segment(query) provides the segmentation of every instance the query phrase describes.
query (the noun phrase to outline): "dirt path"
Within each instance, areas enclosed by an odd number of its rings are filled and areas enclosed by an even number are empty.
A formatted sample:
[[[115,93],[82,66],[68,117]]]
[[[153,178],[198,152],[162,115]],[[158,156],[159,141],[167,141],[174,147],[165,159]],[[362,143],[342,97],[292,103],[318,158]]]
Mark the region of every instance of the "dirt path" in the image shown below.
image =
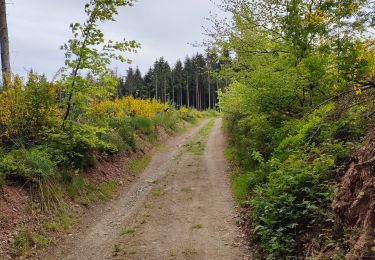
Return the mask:
[[[43,259],[191,259],[248,259],[243,253],[240,232],[235,223],[234,202],[230,191],[227,173],[227,165],[223,155],[224,145],[224,139],[221,133],[221,120],[218,119],[208,137],[197,141],[204,151],[190,152],[184,147],[187,143],[191,143],[197,133],[207,121],[203,122],[186,133],[170,139],[165,145],[165,149],[154,156],[150,164],[131,187],[103,209],[91,213],[84,228],[43,257]]]

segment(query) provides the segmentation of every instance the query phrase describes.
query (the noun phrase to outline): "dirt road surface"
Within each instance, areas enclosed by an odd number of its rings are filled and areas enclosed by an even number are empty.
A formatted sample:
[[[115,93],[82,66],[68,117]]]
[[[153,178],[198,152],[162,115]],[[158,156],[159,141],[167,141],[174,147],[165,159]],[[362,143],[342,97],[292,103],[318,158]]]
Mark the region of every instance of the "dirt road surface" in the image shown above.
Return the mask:
[[[240,230],[236,225],[235,203],[231,194],[228,176],[228,166],[224,156],[225,143],[221,130],[221,119],[216,119],[213,127],[208,136],[197,141],[202,147],[201,152],[190,152],[185,146],[194,139],[198,132],[207,123],[207,119],[184,134],[168,139],[163,150],[156,153],[148,166],[135,182],[129,187],[120,192],[119,197],[100,209],[96,209],[89,213],[80,230],[40,258],[47,259],[140,259],[144,260],[175,259],[199,259],[216,260],[223,259],[227,260],[250,259],[246,254]]]

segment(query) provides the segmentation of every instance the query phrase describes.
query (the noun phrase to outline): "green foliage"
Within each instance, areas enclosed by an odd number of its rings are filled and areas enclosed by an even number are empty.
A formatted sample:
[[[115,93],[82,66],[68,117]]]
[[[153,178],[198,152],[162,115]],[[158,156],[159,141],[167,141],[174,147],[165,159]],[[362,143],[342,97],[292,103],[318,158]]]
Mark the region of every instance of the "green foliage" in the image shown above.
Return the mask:
[[[245,203],[247,201],[248,197],[249,188],[250,176],[245,173],[237,172],[233,172],[231,175],[231,184],[233,192],[239,204]]]
[[[342,111],[340,105],[327,104],[306,118],[288,121],[274,133],[274,137],[268,140],[269,144],[277,144],[266,158],[247,142],[248,132],[240,128],[235,132],[229,132],[233,144],[239,142],[251,149],[246,151],[247,156],[240,153],[244,152],[234,147],[228,152],[230,157],[239,160],[234,154],[240,154],[243,161],[248,159],[251,163],[242,163],[243,167],[247,166],[250,171],[246,174],[235,174],[232,178],[232,186],[237,198],[242,201],[246,198],[247,193],[251,191],[252,196],[251,200],[254,228],[259,240],[271,259],[296,256],[296,250],[297,238],[309,229],[317,229],[332,225],[332,219],[329,208],[332,202],[335,189],[334,182],[337,172],[343,168],[360,137],[364,135],[365,125],[361,116],[364,110],[358,107]],[[232,127],[233,123],[226,123],[227,127]],[[267,128],[263,128],[264,132],[268,132]],[[243,139],[237,139],[243,135]]]
[[[228,86],[219,93],[219,105],[224,114],[226,131],[229,137],[230,158],[235,160],[246,174],[235,175],[232,187],[239,198],[246,196],[243,191],[246,186],[251,197],[250,206],[257,240],[262,246],[270,259],[299,258],[306,257],[302,237],[311,230],[318,231],[326,227],[333,229],[330,208],[338,172],[344,168],[352,151],[360,142],[365,133],[369,116],[374,109],[372,90],[361,91],[366,86],[374,87],[375,67],[374,41],[368,35],[359,37],[367,26],[372,27],[374,3],[367,1],[330,2],[302,1],[245,0],[240,2],[223,0],[221,6],[233,16],[232,21],[227,24],[215,19],[210,46],[218,52],[230,51],[233,55],[221,60],[221,69],[217,76],[228,80]]]
[[[156,116],[153,120],[155,125],[163,127],[167,132],[172,133],[178,130],[178,126],[181,121],[180,122],[180,117],[178,111],[172,110],[168,113],[160,113],[156,115]]]
[[[150,136],[150,135],[154,134],[154,125],[151,119],[140,117],[132,117],[130,121],[130,125],[137,131],[139,131],[141,134]]]
[[[0,187],[2,187],[5,183],[5,174],[2,172],[0,172]]]
[[[0,163],[0,171],[7,176],[7,178],[17,179],[21,179],[25,181],[29,181],[37,183],[43,180],[50,179],[48,178],[56,177],[57,171],[56,163],[52,161],[51,156],[44,150],[34,148],[29,150],[23,149],[13,150],[2,157]]]
[[[108,97],[111,89],[114,89],[117,83],[113,79],[109,73],[108,66],[112,60],[117,60],[121,62],[130,62],[130,60],[125,58],[122,53],[134,50],[140,46],[134,41],[124,41],[115,42],[111,40],[106,41],[102,30],[99,24],[108,21],[113,21],[118,12],[118,7],[129,6],[133,6],[134,0],[115,0],[111,1],[95,0],[90,0],[85,6],[85,13],[88,17],[84,23],[71,23],[70,28],[73,35],[73,39],[71,39],[60,48],[65,51],[65,64],[67,68],[71,70],[71,74],[64,77],[66,110],[64,118],[64,123],[69,117],[73,106],[75,118],[82,113],[85,107],[85,102],[94,95],[100,97]],[[103,84],[96,85],[79,75],[80,70],[88,70],[93,77],[97,77]]]
[[[86,168],[94,165],[95,160],[93,157],[93,151],[98,151],[104,154],[112,155],[118,152],[118,148],[115,144],[105,141],[105,137],[109,137],[106,129],[84,124],[70,123],[64,130],[58,129],[51,129],[46,132],[46,141],[48,144],[46,148],[58,161],[60,165],[69,165],[78,168]]]
[[[132,120],[129,118],[123,118],[125,119],[118,120],[114,119],[110,120],[109,126],[121,137],[126,146],[124,150],[135,150],[137,146],[137,144],[135,136],[135,131],[130,122]]]

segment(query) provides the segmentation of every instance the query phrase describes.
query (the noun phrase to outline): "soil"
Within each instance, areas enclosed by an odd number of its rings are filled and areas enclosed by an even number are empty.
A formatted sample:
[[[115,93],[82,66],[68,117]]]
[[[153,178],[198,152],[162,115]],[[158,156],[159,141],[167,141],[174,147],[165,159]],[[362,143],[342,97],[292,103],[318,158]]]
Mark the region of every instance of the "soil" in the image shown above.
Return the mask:
[[[347,251],[345,259],[375,259],[375,253],[371,251],[371,247],[375,246],[374,242],[375,238],[375,130],[369,136],[366,144],[354,155],[350,164],[338,187],[339,192],[333,203],[333,209],[337,216],[337,221],[344,226],[353,228],[357,230],[346,243]]]
[[[63,241],[38,257],[40,259],[216,259],[252,259],[246,252],[243,240],[244,236],[236,224],[238,216],[234,207],[235,203],[231,194],[228,175],[228,165],[224,158],[224,138],[221,132],[221,120],[217,119],[215,125],[205,143],[205,152],[200,155],[188,153],[183,147],[205,123],[205,121],[185,133],[169,138],[165,141],[163,149],[156,152],[147,168],[131,184],[125,185],[113,201],[90,210],[72,234],[68,235]]]

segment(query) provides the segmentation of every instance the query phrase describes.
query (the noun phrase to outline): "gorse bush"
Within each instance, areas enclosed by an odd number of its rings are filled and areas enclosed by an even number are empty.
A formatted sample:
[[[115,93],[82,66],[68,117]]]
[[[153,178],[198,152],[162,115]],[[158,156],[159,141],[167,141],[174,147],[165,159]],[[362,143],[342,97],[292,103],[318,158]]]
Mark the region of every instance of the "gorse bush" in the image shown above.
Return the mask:
[[[23,142],[38,142],[40,133],[43,128],[50,126],[58,115],[56,93],[57,95],[57,89],[47,81],[45,77],[30,74],[27,83],[24,85],[19,77],[15,77],[12,88],[2,92],[0,95],[0,136],[3,142],[8,144],[11,140]]]

